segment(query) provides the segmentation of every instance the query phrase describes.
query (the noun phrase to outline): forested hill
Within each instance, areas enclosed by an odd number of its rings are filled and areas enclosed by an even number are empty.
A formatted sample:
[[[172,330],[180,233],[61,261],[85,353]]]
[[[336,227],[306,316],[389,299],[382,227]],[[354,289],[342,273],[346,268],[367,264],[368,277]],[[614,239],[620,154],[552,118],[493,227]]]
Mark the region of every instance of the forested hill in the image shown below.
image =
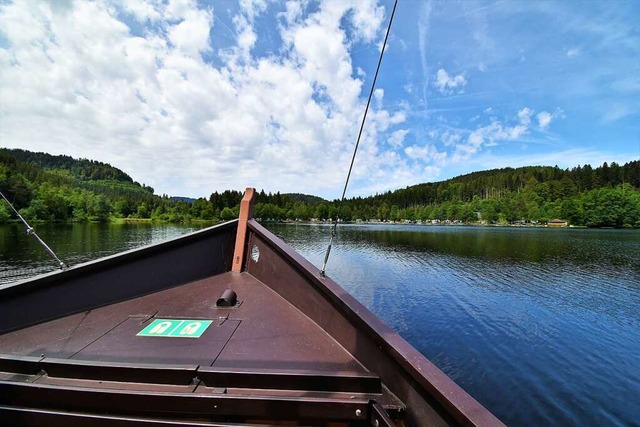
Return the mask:
[[[471,201],[475,196],[484,199],[500,197],[509,193],[523,191],[525,188],[535,190],[546,198],[561,199],[597,188],[608,187],[612,188],[626,183],[640,190],[640,161],[634,161],[621,166],[614,162],[610,164],[606,163],[594,169],[589,165],[564,170],[557,167],[534,167],[506,168],[475,172],[440,182],[420,184],[363,199],[368,203],[384,202],[397,205],[404,208],[422,204],[436,204],[448,201]]]
[[[195,220],[225,220],[237,218],[242,192],[233,190],[212,193],[209,198],[168,197],[155,195],[152,187],[137,183],[126,173],[106,163],[83,159],[74,159],[68,156],[29,152],[24,150],[0,148],[0,190],[28,221],[107,221],[115,219],[149,219],[161,221],[180,222]],[[257,196],[256,212],[267,218],[309,218],[309,209],[299,209],[323,200],[314,196],[299,194],[284,195],[261,192]],[[4,201],[0,199],[0,222],[15,220],[12,210]]]
[[[298,193],[283,193],[282,196],[292,201],[296,202],[303,202],[309,204],[317,204],[322,202],[326,202],[326,200],[322,198],[317,196],[309,195]]]
[[[377,221],[442,223],[521,224],[543,224],[552,219],[562,219],[572,225],[594,227],[640,227],[640,161],[636,160],[623,165],[605,163],[597,168],[586,165],[564,170],[557,167],[538,167],[508,168],[477,172],[440,182],[422,184],[364,198],[359,197],[346,200],[338,210],[339,203],[304,194],[258,193],[253,215],[264,220],[329,220],[338,217],[344,221]],[[115,219],[147,219],[176,222],[195,220],[229,220],[237,217],[242,192],[235,190],[212,193],[208,198],[188,199],[154,195],[153,188],[136,183],[124,172],[108,164],[89,160],[17,150],[0,149],[0,189],[27,220],[44,221],[107,221]],[[15,220],[10,208],[0,200],[0,222]]]
[[[633,161],[621,166],[616,163],[606,163],[596,168],[586,165],[564,170],[557,167],[537,167],[507,168],[477,172],[440,182],[422,184],[365,198],[355,198],[348,201],[341,216],[345,217],[368,218],[395,221],[449,221],[499,223],[544,223],[552,219],[563,219],[574,225],[598,227],[640,227],[640,161]]]
[[[85,159],[76,160],[68,156],[56,156],[44,153],[37,153],[16,149],[0,149],[0,189],[25,218],[35,220],[107,221],[116,213],[124,217],[137,212],[138,207],[145,204],[150,205],[159,197],[153,195],[153,188],[134,182],[130,176],[109,164]],[[11,209],[0,203],[0,222],[11,219]]]
[[[63,169],[68,171],[74,177],[81,180],[111,180],[134,183],[133,179],[123,171],[108,164],[92,160],[84,159],[73,159],[72,157],[64,155],[55,155],[39,152],[34,152],[18,149],[0,149],[0,154],[7,154],[12,157],[21,162],[37,166],[43,169]]]

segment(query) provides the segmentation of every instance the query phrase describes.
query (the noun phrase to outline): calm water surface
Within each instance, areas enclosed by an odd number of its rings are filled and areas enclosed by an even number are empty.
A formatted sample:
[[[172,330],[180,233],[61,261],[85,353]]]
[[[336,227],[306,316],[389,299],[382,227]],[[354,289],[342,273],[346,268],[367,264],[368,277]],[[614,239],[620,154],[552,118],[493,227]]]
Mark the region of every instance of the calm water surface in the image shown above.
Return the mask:
[[[168,240],[204,227],[162,224],[136,223],[126,223],[124,224],[37,224],[33,227],[39,235],[67,265],[71,266],[124,251]],[[32,236],[26,235],[25,227],[19,224],[0,224],[0,286],[12,282],[55,270],[57,266],[50,256]]]
[[[640,413],[640,237],[639,231],[599,230],[342,225],[326,273],[343,286],[508,425],[639,425]],[[177,236],[195,229],[191,227],[135,225],[87,225],[38,225],[37,231],[67,263],[73,264]],[[36,243],[17,225],[0,226],[0,284],[17,279],[24,270],[31,273],[51,270],[51,262]],[[330,229],[325,225],[267,224],[269,228],[316,265],[321,265]]]

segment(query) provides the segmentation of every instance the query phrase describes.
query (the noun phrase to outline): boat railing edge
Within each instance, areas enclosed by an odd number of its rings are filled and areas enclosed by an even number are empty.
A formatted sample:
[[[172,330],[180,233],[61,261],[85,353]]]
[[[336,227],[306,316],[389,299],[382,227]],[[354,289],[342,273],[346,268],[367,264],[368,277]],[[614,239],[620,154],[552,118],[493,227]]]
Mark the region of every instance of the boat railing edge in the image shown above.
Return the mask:
[[[248,223],[249,229],[261,238],[296,270],[314,284],[317,290],[344,314],[357,324],[378,346],[392,356],[394,360],[410,373],[416,381],[442,405],[451,411],[461,424],[483,426],[505,426],[501,421],[417,350],[355,298],[329,277],[321,274],[319,269],[291,248],[287,244],[256,221],[251,219]]]
[[[45,282],[53,278],[71,277],[76,275],[85,273],[95,268],[107,268],[119,262],[123,259],[150,255],[154,253],[191,240],[196,240],[205,237],[212,232],[226,228],[238,223],[238,219],[231,220],[185,234],[168,240],[139,247],[128,250],[71,266],[63,270],[56,270],[24,279],[6,285],[0,286],[0,298],[8,291],[18,289],[23,289],[27,286],[33,286],[41,282]]]

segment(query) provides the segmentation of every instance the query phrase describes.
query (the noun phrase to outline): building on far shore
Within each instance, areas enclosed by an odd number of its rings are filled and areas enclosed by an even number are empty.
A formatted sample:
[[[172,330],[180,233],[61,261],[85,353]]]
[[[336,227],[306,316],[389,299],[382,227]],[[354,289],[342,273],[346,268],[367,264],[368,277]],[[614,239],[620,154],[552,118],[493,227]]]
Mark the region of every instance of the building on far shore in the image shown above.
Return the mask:
[[[550,227],[568,227],[569,225],[568,221],[559,219],[552,219],[547,222],[547,226]]]

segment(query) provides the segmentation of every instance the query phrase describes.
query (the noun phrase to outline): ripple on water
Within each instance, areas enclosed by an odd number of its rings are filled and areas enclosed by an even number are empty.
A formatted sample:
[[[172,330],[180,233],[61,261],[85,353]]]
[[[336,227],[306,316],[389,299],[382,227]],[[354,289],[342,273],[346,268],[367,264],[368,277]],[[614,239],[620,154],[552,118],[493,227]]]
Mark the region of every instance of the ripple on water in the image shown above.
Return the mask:
[[[637,420],[638,398],[634,399],[640,386],[640,309],[640,237],[639,233],[564,230],[469,229],[449,227],[342,227],[329,264],[329,274],[485,405],[510,425],[630,425]],[[324,244],[311,238],[299,250]]]

